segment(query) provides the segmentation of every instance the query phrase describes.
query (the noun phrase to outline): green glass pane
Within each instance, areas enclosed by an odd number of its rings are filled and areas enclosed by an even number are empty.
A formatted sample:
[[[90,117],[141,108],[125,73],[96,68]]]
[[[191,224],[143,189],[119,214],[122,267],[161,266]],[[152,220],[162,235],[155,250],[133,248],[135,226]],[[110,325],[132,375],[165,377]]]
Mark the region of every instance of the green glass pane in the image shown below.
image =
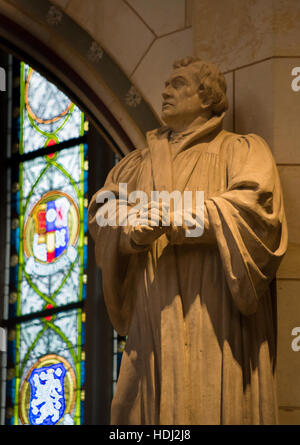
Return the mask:
[[[72,138],[80,137],[81,131],[81,111],[71,102],[69,98],[54,85],[41,75],[26,64],[21,64],[21,107],[22,129],[23,134],[21,148],[21,153],[25,153],[33,151],[46,145],[48,145],[49,141],[62,142]]]
[[[41,319],[37,319],[17,325],[17,338],[20,346],[18,351],[16,367],[17,386],[15,406],[19,408],[17,415],[19,424],[28,424],[33,423],[30,417],[30,404],[34,397],[34,388],[30,383],[30,379],[35,370],[50,367],[61,362],[66,372],[62,382],[65,400],[65,410],[60,419],[60,423],[74,424],[80,422],[81,400],[82,386],[84,382],[84,364],[81,351],[84,342],[82,316],[82,310],[78,309],[47,316]],[[43,396],[45,401],[51,406],[51,395],[46,392]],[[48,422],[41,412],[39,421]]]

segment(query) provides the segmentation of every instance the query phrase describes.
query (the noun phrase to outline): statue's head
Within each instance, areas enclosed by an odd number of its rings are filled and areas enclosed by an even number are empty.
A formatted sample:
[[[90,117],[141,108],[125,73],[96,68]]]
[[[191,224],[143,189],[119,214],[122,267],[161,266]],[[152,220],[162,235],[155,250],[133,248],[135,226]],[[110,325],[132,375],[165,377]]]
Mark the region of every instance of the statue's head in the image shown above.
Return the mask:
[[[228,107],[228,103],[226,95],[226,82],[224,77],[216,65],[193,57],[187,57],[177,61],[173,65],[174,70],[170,77],[165,83],[165,88],[162,94],[163,98],[162,109],[162,118],[169,127],[175,130],[184,129],[198,117],[202,117],[204,121],[209,119],[213,116],[220,116]]]

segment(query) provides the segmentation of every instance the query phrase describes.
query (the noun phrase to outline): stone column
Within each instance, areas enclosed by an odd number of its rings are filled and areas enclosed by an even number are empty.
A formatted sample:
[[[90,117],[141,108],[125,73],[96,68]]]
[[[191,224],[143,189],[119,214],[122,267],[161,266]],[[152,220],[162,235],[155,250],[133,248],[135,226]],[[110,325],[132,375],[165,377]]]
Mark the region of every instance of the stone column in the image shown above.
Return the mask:
[[[278,390],[280,424],[300,424],[300,222],[300,4],[299,0],[226,0],[222,2],[218,0],[193,0],[193,27],[195,54],[199,57],[217,63],[227,78],[230,109],[225,124],[226,129],[245,134],[256,133],[263,137],[271,147],[277,164],[281,179],[289,231],[289,244],[288,251],[277,276],[278,304]]]

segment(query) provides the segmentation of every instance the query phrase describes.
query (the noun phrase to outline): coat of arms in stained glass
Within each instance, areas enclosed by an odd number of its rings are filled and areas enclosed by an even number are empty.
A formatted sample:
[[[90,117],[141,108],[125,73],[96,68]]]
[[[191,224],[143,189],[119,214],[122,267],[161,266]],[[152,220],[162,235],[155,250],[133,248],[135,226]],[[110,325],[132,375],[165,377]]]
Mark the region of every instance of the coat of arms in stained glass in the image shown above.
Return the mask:
[[[32,425],[54,425],[61,419],[64,413],[65,407],[64,380],[66,369],[62,363],[58,363],[50,366],[34,369],[29,377],[29,381],[31,390],[31,394],[29,406],[29,420]]]

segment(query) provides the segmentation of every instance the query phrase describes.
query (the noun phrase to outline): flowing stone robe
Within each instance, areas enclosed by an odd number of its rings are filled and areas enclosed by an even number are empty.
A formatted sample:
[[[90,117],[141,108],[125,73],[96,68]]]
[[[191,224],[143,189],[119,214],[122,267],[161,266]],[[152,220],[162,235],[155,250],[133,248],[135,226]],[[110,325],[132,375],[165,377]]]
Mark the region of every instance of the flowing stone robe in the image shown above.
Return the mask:
[[[153,190],[199,190],[205,192],[205,230],[200,238],[185,238],[183,228],[178,227],[173,236],[162,235],[151,246],[139,247],[130,242],[127,227],[99,227],[95,221],[98,207],[95,194],[89,206],[89,229],[94,240],[97,264],[102,270],[105,301],[113,325],[119,334],[128,336],[111,410],[111,424],[273,424],[277,422],[276,375],[276,297],[272,283],[287,245],[287,231],[279,177],[272,155],[264,140],[253,134],[242,136],[221,130],[222,116],[212,118],[205,124],[185,134],[179,143],[171,145],[168,140],[168,131],[156,130],[147,134],[149,148],[134,150],[118,163],[109,174],[103,189],[118,193],[119,182],[128,183],[128,193],[134,190],[143,190],[149,194]]]

